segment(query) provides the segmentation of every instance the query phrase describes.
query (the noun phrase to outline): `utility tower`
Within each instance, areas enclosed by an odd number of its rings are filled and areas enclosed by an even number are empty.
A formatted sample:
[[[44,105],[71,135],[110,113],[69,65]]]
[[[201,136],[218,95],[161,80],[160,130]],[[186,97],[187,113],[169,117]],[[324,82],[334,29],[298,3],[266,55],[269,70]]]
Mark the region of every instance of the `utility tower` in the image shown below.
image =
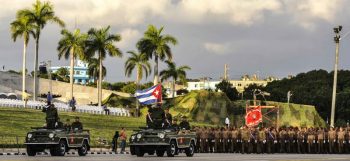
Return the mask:
[[[229,71],[228,66],[226,63],[224,66],[224,80],[228,80],[228,69]]]

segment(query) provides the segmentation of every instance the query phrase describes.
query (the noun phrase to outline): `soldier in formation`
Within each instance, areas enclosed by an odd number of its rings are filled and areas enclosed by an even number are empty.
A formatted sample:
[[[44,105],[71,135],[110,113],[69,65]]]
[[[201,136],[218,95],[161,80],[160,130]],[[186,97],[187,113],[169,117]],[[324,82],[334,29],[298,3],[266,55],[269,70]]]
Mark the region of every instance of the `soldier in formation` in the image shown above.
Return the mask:
[[[329,130],[325,128],[309,128],[303,127],[299,128],[293,127],[285,128],[287,127],[276,128],[272,127],[268,128],[253,128],[243,127],[239,128],[231,127],[229,128],[225,127],[219,127],[215,128],[211,127],[197,127],[193,130],[196,130],[197,144],[198,148],[197,151],[201,153],[206,153],[210,152],[219,153],[260,153],[258,154],[267,153],[297,153],[301,154],[308,153],[328,154],[339,153],[341,154],[346,153],[350,153],[350,128],[330,128]]]

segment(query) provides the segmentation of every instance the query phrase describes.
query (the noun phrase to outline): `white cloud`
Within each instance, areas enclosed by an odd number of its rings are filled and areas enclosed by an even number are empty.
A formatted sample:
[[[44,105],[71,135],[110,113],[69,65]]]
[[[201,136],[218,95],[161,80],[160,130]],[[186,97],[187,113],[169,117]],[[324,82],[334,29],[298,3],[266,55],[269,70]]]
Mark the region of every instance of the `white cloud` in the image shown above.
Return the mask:
[[[122,38],[122,40],[121,41],[117,43],[118,47],[125,48],[129,48],[134,47],[138,39],[140,39],[142,35],[141,34],[139,31],[131,28],[126,28],[121,31],[120,30],[120,34]]]
[[[211,53],[216,54],[222,55],[225,54],[231,50],[231,46],[227,43],[221,44],[219,43],[207,42],[203,44],[204,48]]]

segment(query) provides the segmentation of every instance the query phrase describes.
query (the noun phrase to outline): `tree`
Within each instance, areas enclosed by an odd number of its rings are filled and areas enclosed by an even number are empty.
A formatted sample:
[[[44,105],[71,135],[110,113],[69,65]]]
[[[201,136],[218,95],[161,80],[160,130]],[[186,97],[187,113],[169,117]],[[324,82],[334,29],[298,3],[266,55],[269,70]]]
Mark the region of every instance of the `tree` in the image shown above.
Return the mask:
[[[69,80],[69,72],[67,68],[62,67],[60,68],[56,71],[57,76],[63,81],[66,82],[70,81]]]
[[[88,68],[87,72],[90,78],[92,78],[94,81],[95,84],[99,75],[100,68],[98,59],[94,58],[91,58],[87,60],[86,59],[84,60],[88,62]],[[102,77],[103,79],[106,75],[106,70],[105,66],[102,66]]]
[[[73,32],[71,32],[65,29],[64,28],[61,32],[62,37],[59,42],[58,45],[57,49],[59,53],[58,52],[58,57],[60,60],[63,56],[66,60],[70,58],[70,87],[71,85],[70,94],[70,99],[74,98],[73,97],[73,93],[74,75],[74,62],[77,57],[81,59],[85,58],[86,57],[84,54],[85,42],[87,38],[87,34],[81,34],[79,29],[77,29]]]
[[[128,53],[132,55],[127,59],[127,60],[125,63],[125,75],[129,77],[131,76],[133,70],[136,68],[136,90],[138,90],[140,81],[143,77],[144,73],[145,75],[146,79],[151,71],[151,67],[149,61],[148,63],[148,58],[146,54],[144,53],[137,53],[133,51],[129,51]],[[138,117],[139,111],[139,104],[136,98],[136,117]]]
[[[122,57],[122,52],[113,44],[121,40],[121,36],[117,34],[110,34],[109,32],[110,26],[107,26],[109,27],[99,29],[91,28],[88,32],[88,38],[86,42],[87,52],[89,54],[92,56],[96,54],[97,54],[98,59],[99,63],[99,72],[98,99],[98,103],[99,107],[101,107],[102,95],[102,90],[101,86],[102,78],[102,61],[106,58],[107,54],[112,57],[119,56],[117,57]]]
[[[149,25],[148,28],[144,34],[144,37],[139,40],[137,44],[137,47],[141,53],[146,53],[150,59],[151,58],[154,57],[155,61],[154,72],[154,85],[158,84],[159,81],[158,64],[159,59],[163,61],[167,58],[167,60],[171,61],[172,59],[172,53],[171,49],[169,46],[169,44],[177,45],[177,39],[170,35],[166,35],[162,34],[164,27],[162,27],[159,29],[152,25]]]
[[[226,80],[222,80],[219,84],[216,85],[216,90],[219,90],[226,94],[226,95],[231,101],[236,100],[239,98],[237,89],[235,88],[233,88],[233,86],[230,82]]]
[[[31,23],[27,17],[20,16],[17,12],[17,15],[16,20],[13,21],[10,25],[11,31],[11,35],[14,42],[16,41],[18,37],[22,37],[24,41],[23,53],[22,64],[22,71],[25,71],[25,72],[22,72],[22,93],[24,93],[26,89],[26,72],[27,71],[26,66],[26,52],[27,46],[31,35],[34,39],[35,38],[35,34],[34,31],[36,27],[33,23]]]
[[[160,72],[161,80],[162,81],[166,80],[170,78],[174,79],[173,80],[172,84],[173,86],[172,96],[174,99],[175,95],[175,85],[176,81],[180,80],[183,83],[187,82],[186,81],[186,70],[190,70],[191,68],[188,66],[183,66],[177,67],[175,63],[170,61],[166,61],[167,67],[167,69],[163,70]]]
[[[38,86],[37,88],[38,82],[37,74],[38,68],[38,62],[39,42],[41,31],[49,21],[50,22],[56,23],[63,27],[65,26],[64,22],[58,17],[55,14],[53,5],[49,2],[45,2],[43,3],[39,0],[37,0],[32,6],[32,8],[25,9],[21,10],[18,11],[18,15],[21,17],[26,17],[30,23],[34,23],[36,25],[35,32],[35,37],[36,43],[35,47],[34,70],[34,86],[33,84],[34,89],[33,98],[35,101],[38,94]]]

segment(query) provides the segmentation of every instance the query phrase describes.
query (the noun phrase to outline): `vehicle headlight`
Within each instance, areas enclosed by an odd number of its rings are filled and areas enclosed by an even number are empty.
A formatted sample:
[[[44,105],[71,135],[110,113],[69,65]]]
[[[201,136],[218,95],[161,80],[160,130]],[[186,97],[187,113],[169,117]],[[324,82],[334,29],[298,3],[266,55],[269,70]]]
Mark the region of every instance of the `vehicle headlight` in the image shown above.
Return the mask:
[[[30,137],[31,139],[33,135],[30,133],[26,136],[30,139]]]
[[[142,136],[142,134],[137,134],[137,138],[140,139]]]
[[[53,138],[54,136],[53,132],[52,134],[51,132],[49,135],[49,138]]]
[[[135,135],[132,135],[131,138],[131,140],[134,140],[135,139]]]
[[[164,133],[158,133],[158,137],[162,139],[166,136],[165,135]]]

